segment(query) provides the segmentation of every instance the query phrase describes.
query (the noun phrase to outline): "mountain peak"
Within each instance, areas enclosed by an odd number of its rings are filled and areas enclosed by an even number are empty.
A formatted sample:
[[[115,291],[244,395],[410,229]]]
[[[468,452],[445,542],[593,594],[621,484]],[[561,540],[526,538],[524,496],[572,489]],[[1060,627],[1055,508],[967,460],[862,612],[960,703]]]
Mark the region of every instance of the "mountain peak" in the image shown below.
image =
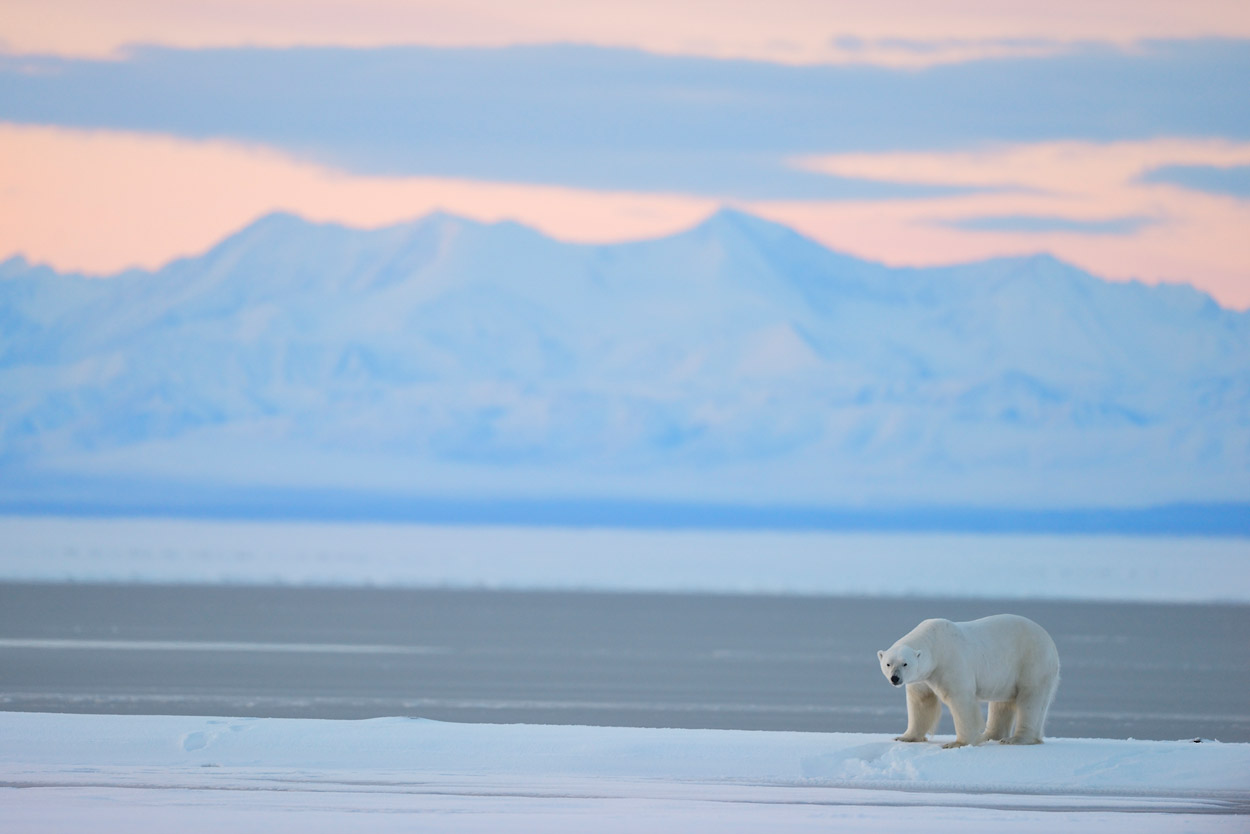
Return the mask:
[[[14,276],[20,273],[28,271],[31,266],[30,262],[21,254],[16,254],[0,262],[0,278]]]
[[[695,225],[690,231],[723,235],[729,234],[739,236],[744,234],[755,235],[763,233],[771,235],[785,234],[797,235],[792,229],[783,225],[733,207],[723,206]]]
[[[81,273],[71,272],[61,272],[44,263],[33,262],[21,254],[16,254],[0,262],[0,280],[31,279],[44,280],[79,276]]]
[[[279,233],[321,225],[332,225],[330,224],[319,224],[296,213],[283,210],[277,210],[261,216],[245,227],[242,231],[254,230],[258,232]]]
[[[276,244],[286,239],[304,234],[308,231],[320,225],[292,212],[282,211],[275,211],[263,215],[251,221],[216,244],[209,252],[214,253],[235,251],[241,248],[263,247]]]
[[[477,220],[453,213],[440,208],[412,220],[397,224],[399,226],[416,229],[424,229],[433,228],[437,229],[452,228],[479,227],[486,225]]]
[[[728,250],[759,259],[778,275],[785,276],[787,282],[809,282],[813,276],[821,275],[825,277],[815,283],[830,287],[837,283],[844,292],[880,291],[881,287],[870,288],[891,271],[889,267],[840,252],[786,225],[731,207],[723,207],[678,237],[684,236],[714,240]]]
[[[374,231],[310,221],[286,212],[265,215],[206,255],[127,281],[22,281],[3,284],[0,377],[8,381],[0,431],[30,470],[127,477],[150,471],[155,482],[239,485],[355,484],[362,489],[494,493],[506,497],[550,493],[761,502],[1034,502],[1223,500],[1248,493],[1245,356],[1250,354],[1250,316],[1219,318],[1148,292],[1081,278],[1049,255],[937,270],[896,270],[839,255],[786,227],[736,209],[722,209],[681,234],[647,242],[597,247],[561,243],[513,222],[483,223],[442,212]]]
[[[313,230],[326,230],[347,231],[355,229],[366,229],[341,222],[312,220],[296,213],[278,209],[258,217],[226,239],[279,237],[291,234],[301,234]],[[440,210],[436,210],[428,214],[409,221],[402,221],[378,230],[450,225],[480,225],[475,221]]]

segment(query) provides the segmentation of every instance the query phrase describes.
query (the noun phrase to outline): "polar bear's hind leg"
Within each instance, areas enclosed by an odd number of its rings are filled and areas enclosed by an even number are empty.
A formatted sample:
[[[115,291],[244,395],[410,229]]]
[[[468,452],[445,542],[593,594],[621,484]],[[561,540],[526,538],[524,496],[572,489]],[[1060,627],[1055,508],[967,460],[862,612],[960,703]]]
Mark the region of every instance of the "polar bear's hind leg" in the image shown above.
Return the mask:
[[[1042,744],[1045,720],[1058,683],[1056,679],[1037,689],[1020,693],[1017,699],[1018,719],[1015,734],[1002,742],[1009,744]]]
[[[1016,706],[1014,701],[989,702],[987,724],[985,732],[982,738],[983,741],[1001,741],[1012,735],[1012,730],[1016,717]]]

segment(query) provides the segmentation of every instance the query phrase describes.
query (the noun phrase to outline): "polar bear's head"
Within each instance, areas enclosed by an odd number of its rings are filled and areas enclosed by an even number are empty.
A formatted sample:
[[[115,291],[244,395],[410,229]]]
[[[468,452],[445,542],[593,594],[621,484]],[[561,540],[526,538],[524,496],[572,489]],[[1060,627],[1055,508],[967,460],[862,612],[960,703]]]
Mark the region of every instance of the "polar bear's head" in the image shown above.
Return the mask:
[[[926,658],[922,652],[902,643],[877,653],[882,672],[892,685],[899,686],[918,681],[927,677]]]

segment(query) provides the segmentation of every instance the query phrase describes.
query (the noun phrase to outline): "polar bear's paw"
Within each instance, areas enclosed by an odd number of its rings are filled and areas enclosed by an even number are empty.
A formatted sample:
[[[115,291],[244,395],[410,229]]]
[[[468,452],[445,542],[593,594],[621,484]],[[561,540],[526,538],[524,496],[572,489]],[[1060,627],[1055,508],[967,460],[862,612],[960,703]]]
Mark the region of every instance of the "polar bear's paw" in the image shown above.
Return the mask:
[[[906,742],[910,743],[923,742],[927,741],[927,736],[917,736],[905,734],[894,738],[895,741]]]
[[[1035,736],[1017,736],[1019,735],[1002,740],[1001,744],[1020,745],[1025,745],[1042,744],[1042,739]]]
[[[942,747],[944,749],[951,749],[963,747],[968,745],[968,743],[962,741],[956,740],[943,744]]]

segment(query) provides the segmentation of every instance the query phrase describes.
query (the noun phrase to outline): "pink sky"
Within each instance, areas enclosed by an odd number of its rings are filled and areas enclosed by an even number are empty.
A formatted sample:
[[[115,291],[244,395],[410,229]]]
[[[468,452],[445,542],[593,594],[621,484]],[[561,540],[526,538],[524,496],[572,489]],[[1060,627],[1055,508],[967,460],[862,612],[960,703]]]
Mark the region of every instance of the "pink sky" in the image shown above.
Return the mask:
[[[961,60],[971,56],[1051,49],[1051,42],[1097,40],[1128,46],[1142,38],[1216,35],[1250,37],[1250,5],[1245,2],[1025,2],[889,0],[872,4],[804,0],[596,3],[549,0],[536,3],[285,0],[212,2],[7,0],[3,36],[8,52],[102,56],[137,42],[180,46],[334,44],[365,46],[400,43],[440,45],[573,42],[638,47],[653,51],[788,62],[878,61],[890,64]],[[515,219],[561,239],[602,242],[661,235],[691,225],[719,205],[705,197],[421,177],[369,177],[312,164],[272,149],[222,141],[202,142],[155,134],[0,124],[0,257],[18,253],[59,268],[105,274],[133,265],[156,267],[177,256],[195,254],[268,211],[285,209],[315,219],[372,227],[408,220],[438,209],[484,220]],[[1250,309],[1250,201],[1138,181],[1148,169],[1174,164],[1249,165],[1250,144],[1167,138],[1140,142],[1027,144],[930,153],[863,153],[796,159],[793,165],[838,175],[896,182],[991,186],[993,192],[899,200],[735,202],[738,207],[784,222],[836,249],[886,263],[926,265],[1045,250],[1107,278],[1191,282],[1233,308]],[[992,216],[1038,216],[1097,221],[1144,217],[1141,228],[1118,234],[970,231],[957,223]],[[923,53],[892,41],[928,41],[935,47]]]
[[[176,257],[198,253],[263,214],[281,208],[313,219],[359,226],[383,226],[442,210],[486,221],[513,218],[566,241],[604,242],[664,235],[693,224],[720,205],[715,200],[678,194],[643,194],[420,177],[372,177],[350,174],[294,159],[276,151],[220,141],[198,142],[146,134],[0,125],[0,253],[18,253],[61,269],[106,274],[131,266],[155,268]],[[1067,143],[1006,147],[945,154],[859,154],[796,160],[794,164],[838,174],[912,182],[998,186],[1002,190],[923,199],[858,201],[738,201],[737,207],[783,222],[839,251],[896,265],[953,263],[1000,255],[1047,251],[1107,278],[1190,282],[1239,310],[1250,306],[1250,202],[1135,181],[1139,174],[1162,163],[1250,164],[1250,144],[1166,140],[1106,145]],[[1129,234],[971,232],[949,225],[954,220],[1000,215],[1060,216],[1089,221],[1141,215],[1159,220]]]
[[[184,47],[235,45],[323,45],[370,46],[408,44],[448,46],[567,42],[640,48],[656,52],[801,63],[872,60],[896,65],[965,59],[975,56],[1040,48],[1010,41],[1100,41],[1124,45],[1150,38],[1250,37],[1250,7],[1242,0],[987,0],[776,0],[764,4],[755,0],[534,0],[522,4],[509,0],[109,0],[6,0],[3,38],[9,52],[99,56],[113,54],[128,44],[153,43]],[[897,41],[923,41],[929,45],[921,55]]]

